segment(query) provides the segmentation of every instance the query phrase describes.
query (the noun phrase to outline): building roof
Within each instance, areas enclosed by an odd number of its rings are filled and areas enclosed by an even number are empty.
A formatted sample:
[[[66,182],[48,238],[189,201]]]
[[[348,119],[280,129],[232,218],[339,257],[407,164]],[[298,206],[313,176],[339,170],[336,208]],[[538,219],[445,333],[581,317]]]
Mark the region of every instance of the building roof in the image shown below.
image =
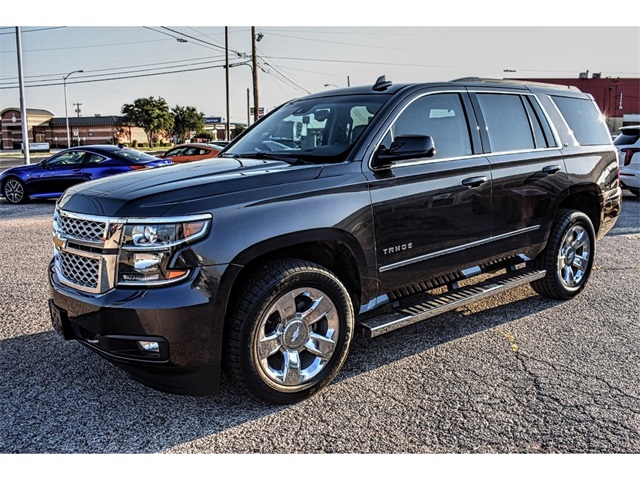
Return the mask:
[[[52,112],[42,109],[35,109],[27,108],[27,115],[38,115],[54,117]],[[0,110],[0,115],[1,115],[8,111],[14,110],[18,112],[20,112],[20,108],[18,107],[11,107],[3,109],[1,112]]]
[[[105,126],[123,126],[128,124],[125,121],[124,117],[120,116],[111,115],[109,116],[79,117],[69,117],[69,127],[82,127]],[[50,126],[55,127],[66,127],[66,117],[54,117],[49,122]]]

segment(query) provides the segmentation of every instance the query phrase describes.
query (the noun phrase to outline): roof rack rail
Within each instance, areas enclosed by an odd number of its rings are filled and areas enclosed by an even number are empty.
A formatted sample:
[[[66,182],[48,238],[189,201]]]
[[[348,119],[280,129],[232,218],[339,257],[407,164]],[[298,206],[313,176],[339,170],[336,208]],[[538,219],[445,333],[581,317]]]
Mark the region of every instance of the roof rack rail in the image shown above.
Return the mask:
[[[485,80],[484,79],[477,77],[464,77],[456,79],[455,79],[450,82],[482,82]]]

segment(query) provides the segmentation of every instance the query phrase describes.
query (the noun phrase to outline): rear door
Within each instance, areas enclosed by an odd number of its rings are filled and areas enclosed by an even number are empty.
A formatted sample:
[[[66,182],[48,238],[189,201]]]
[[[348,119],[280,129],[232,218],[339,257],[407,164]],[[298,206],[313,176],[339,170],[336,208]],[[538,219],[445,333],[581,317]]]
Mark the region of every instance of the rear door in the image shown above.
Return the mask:
[[[559,145],[536,97],[528,92],[506,92],[487,89],[474,92],[471,97],[479,120],[484,149],[491,166],[493,184],[492,247],[495,255],[507,255],[532,251],[547,238],[562,191],[568,187],[568,175]]]
[[[395,163],[390,170],[365,172],[369,179],[374,221],[379,280],[382,292],[420,283],[423,279],[445,273],[464,265],[474,265],[489,255],[487,246],[491,233],[491,179],[490,164],[484,156],[474,154],[479,148],[479,137],[468,95],[464,91],[418,94],[406,102],[384,135],[381,146],[389,149],[394,137],[401,135],[429,135],[435,140],[436,156]]]

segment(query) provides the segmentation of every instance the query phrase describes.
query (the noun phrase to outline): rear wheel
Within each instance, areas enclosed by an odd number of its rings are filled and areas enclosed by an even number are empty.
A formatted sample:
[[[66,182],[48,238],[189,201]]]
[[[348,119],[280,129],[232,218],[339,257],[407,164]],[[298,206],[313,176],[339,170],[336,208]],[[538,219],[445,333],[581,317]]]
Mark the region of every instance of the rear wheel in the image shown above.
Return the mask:
[[[26,185],[19,179],[15,177],[9,177],[5,182],[3,186],[3,195],[8,203],[14,204],[18,204],[25,203],[28,199]]]
[[[297,402],[311,396],[329,383],[339,371],[345,361],[353,333],[354,317],[351,299],[345,288],[335,275],[323,267],[313,263],[300,260],[291,259],[275,262],[255,273],[247,283],[232,317],[226,356],[227,366],[236,381],[256,397],[271,403],[285,404]]]
[[[547,270],[545,277],[532,283],[533,289],[538,293],[549,298],[560,299],[569,299],[578,294],[585,286],[590,275],[595,254],[595,232],[591,221],[587,215],[579,211],[571,210],[561,210],[556,217],[546,248],[534,261],[534,267]]]

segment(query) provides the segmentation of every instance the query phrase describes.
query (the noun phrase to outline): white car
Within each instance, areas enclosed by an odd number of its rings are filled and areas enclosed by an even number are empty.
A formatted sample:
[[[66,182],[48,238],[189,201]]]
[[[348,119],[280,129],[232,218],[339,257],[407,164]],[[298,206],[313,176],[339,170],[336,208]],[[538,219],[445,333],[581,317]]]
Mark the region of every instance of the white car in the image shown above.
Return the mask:
[[[640,125],[633,126],[625,126],[620,128],[621,133],[617,136],[613,142],[618,151],[618,159],[620,170],[620,176],[621,186],[627,189],[640,198]]]

